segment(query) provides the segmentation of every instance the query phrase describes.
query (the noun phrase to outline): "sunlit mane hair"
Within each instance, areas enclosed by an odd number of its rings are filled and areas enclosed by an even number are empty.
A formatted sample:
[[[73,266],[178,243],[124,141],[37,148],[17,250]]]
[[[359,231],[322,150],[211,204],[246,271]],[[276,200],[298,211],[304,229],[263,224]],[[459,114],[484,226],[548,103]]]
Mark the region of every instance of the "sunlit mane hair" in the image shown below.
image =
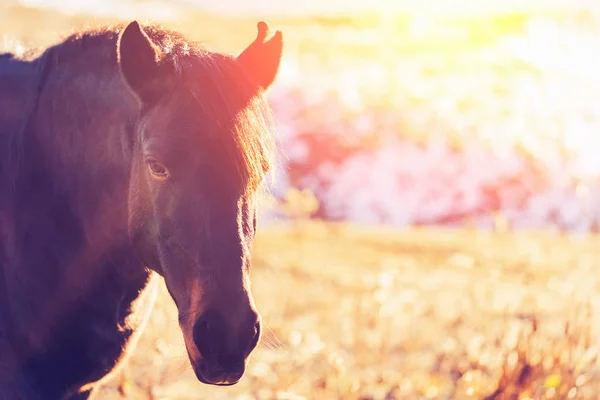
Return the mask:
[[[161,50],[167,62],[173,65],[173,74],[189,83],[189,89],[198,103],[198,107],[207,115],[208,119],[224,126],[233,126],[232,135],[222,134],[220,138],[230,158],[228,162],[233,162],[248,193],[257,189],[264,178],[267,171],[272,167],[275,147],[274,136],[274,127],[271,110],[266,100],[265,94],[233,56],[209,51],[199,43],[186,40],[184,36],[176,32],[154,25],[145,25],[143,30]],[[121,24],[76,33],[68,37],[60,43],[48,48],[33,61],[37,64],[39,91],[43,90],[44,81],[53,68],[83,55],[87,49],[106,48],[107,66],[116,65],[117,61],[116,44],[119,32],[126,26]],[[26,131],[26,126],[12,142],[12,154],[21,154],[22,136]],[[13,177],[18,173],[18,165],[13,165]],[[32,59],[31,53],[27,58]]]
[[[148,26],[143,29],[175,68],[175,74],[186,82],[190,83],[189,88],[197,102],[198,107],[213,121],[223,126],[233,126],[232,136],[222,135],[218,138],[222,141],[230,158],[234,163],[245,186],[249,192],[256,190],[273,163],[274,143],[272,114],[265,97],[265,93],[254,83],[240,64],[230,55],[208,51],[199,43],[187,41],[181,34],[152,26]]]

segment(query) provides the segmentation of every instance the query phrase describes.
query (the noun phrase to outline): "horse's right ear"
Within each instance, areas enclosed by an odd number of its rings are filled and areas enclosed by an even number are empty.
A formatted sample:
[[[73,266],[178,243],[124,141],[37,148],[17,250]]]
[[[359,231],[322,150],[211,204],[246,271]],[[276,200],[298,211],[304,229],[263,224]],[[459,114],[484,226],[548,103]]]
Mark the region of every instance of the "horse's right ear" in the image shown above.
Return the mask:
[[[139,25],[137,21],[130,22],[119,36],[117,44],[117,54],[119,66],[122,74],[125,80],[134,93],[143,101],[150,101],[157,83],[160,81],[160,74],[159,61],[162,54],[161,50],[157,47]]]

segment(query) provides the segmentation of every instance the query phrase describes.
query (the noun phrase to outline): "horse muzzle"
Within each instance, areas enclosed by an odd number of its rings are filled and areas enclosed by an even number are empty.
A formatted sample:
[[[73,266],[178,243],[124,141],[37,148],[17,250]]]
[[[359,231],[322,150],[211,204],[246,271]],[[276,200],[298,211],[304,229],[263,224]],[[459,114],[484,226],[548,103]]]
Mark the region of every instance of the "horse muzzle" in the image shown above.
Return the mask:
[[[257,345],[260,337],[260,318],[256,312],[250,310],[243,319],[233,323],[225,318],[223,314],[215,309],[204,312],[193,324],[193,340],[190,344],[193,348],[190,359],[197,377],[201,382],[214,385],[233,385],[241,379],[245,371],[247,357]]]

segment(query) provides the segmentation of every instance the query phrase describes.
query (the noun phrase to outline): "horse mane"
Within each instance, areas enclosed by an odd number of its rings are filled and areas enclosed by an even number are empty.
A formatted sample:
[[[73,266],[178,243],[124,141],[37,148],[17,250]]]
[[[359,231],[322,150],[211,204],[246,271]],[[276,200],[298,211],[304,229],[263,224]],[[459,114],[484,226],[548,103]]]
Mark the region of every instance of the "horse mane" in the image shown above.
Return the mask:
[[[246,187],[249,193],[259,187],[267,172],[273,165],[272,161],[275,147],[272,114],[264,93],[253,81],[246,71],[231,55],[209,51],[200,43],[187,40],[182,34],[156,25],[143,25],[143,29],[174,66],[174,72],[179,78],[192,80],[189,88],[198,104],[210,120],[235,122],[233,135],[220,135],[220,138]],[[32,99],[30,109],[26,110],[25,123],[11,132],[10,144],[7,149],[13,156],[9,157],[7,165],[3,167],[6,176],[10,176],[14,188],[23,160],[24,135],[27,135],[28,123],[37,106],[37,95],[43,90],[45,81],[54,68],[84,55],[86,51],[103,47],[109,52],[108,63],[117,63],[116,44],[119,33],[127,26],[122,23],[117,25],[97,27],[74,33],[58,43],[41,51],[33,50],[24,54],[21,60],[29,59],[35,70],[33,79],[36,83],[36,99]],[[193,77],[189,74],[202,72],[202,76],[208,79],[209,89],[194,83]],[[13,54],[5,53],[0,56],[15,59]]]

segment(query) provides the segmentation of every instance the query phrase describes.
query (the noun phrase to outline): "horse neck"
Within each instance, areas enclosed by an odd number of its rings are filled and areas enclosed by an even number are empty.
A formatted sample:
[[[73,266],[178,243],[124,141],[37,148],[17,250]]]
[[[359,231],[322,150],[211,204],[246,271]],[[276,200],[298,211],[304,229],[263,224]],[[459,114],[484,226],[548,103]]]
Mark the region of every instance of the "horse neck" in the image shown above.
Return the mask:
[[[101,293],[107,297],[96,300],[109,310],[124,290],[136,293],[145,285],[148,274],[133,254],[127,230],[127,199],[132,146],[130,135],[139,111],[136,101],[123,84],[115,64],[107,62],[106,52],[96,51],[53,68],[47,75],[20,141],[22,153],[14,192],[10,199],[10,207],[3,205],[0,214],[10,228],[2,239],[3,273],[9,302],[9,313],[16,322],[15,332],[34,332],[47,329],[61,317],[54,311],[66,312],[62,306]],[[97,285],[104,285],[102,292]]]
[[[83,55],[58,64],[49,56],[51,64],[37,97],[35,107],[21,138],[22,152],[12,210],[14,217],[13,248],[17,248],[16,263],[29,265],[23,268],[31,272],[39,261],[46,264],[42,273],[60,276],[76,264],[92,266],[99,263],[114,251],[120,251],[129,245],[127,231],[127,201],[131,148],[130,131],[137,118],[138,106],[134,97],[125,89],[109,46],[85,50]]]

